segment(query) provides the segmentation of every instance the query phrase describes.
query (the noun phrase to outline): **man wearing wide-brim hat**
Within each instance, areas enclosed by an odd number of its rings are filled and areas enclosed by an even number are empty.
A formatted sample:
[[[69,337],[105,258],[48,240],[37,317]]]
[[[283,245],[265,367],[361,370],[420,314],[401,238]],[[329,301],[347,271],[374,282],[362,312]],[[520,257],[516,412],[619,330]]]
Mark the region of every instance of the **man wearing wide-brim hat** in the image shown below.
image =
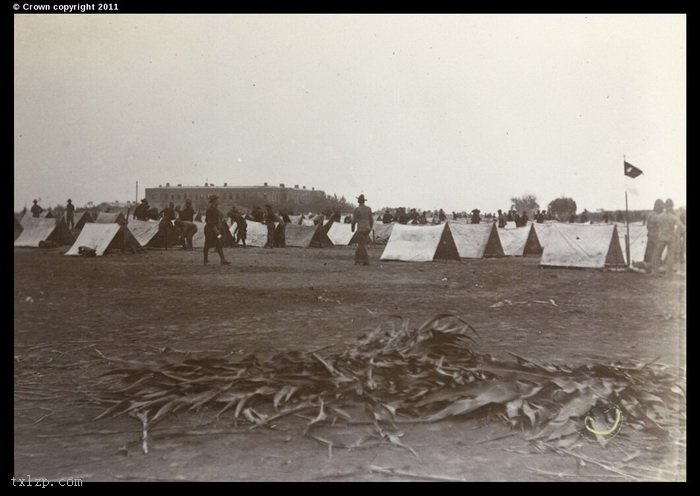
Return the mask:
[[[142,198],[140,203],[135,209],[133,213],[133,218],[136,218],[137,220],[146,221],[149,219],[148,210],[149,212],[150,206],[146,198]]]
[[[203,252],[203,260],[204,264],[208,264],[208,252],[210,248],[215,248],[220,257],[220,261],[222,265],[230,265],[230,261],[227,261],[223,253],[223,237],[222,230],[223,218],[218,208],[218,201],[219,197],[216,195],[209,196],[209,206],[206,211],[206,222],[204,230],[205,238],[205,242]]]
[[[358,239],[357,247],[355,253],[355,264],[369,265],[369,258],[366,247],[369,234],[373,226],[373,220],[371,208],[365,205],[366,200],[364,194],[360,194],[357,198],[359,205],[353,212],[353,218],[351,224],[351,231],[354,232],[357,225]]]
[[[75,207],[70,198],[67,201],[66,207],[65,209],[66,223],[69,229],[74,229],[74,217]]]

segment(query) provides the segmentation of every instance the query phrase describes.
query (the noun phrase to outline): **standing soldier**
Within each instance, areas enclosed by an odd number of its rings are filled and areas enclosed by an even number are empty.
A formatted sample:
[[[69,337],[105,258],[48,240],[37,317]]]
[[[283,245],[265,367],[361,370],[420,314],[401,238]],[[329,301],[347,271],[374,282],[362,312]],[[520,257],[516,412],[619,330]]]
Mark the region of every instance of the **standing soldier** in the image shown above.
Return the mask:
[[[72,202],[71,198],[67,200],[66,211],[66,222],[69,229],[74,229],[74,217],[75,207],[72,203]]]
[[[204,231],[205,235],[205,243],[203,251],[203,258],[204,264],[208,264],[208,252],[210,248],[215,248],[220,257],[220,261],[222,265],[230,265],[230,262],[226,260],[223,251],[223,244],[221,231],[223,222],[223,218],[218,209],[218,201],[219,197],[213,194],[209,199],[209,206],[206,211],[206,222]]]
[[[179,236],[182,241],[182,249],[192,251],[193,249],[193,237],[197,231],[197,226],[191,221],[186,221],[178,219],[175,222],[175,228],[178,230]]]
[[[236,226],[234,233],[234,241],[236,245],[241,241],[244,248],[246,247],[247,229],[247,221],[240,212],[236,211],[234,219]]]
[[[481,220],[480,215],[480,210],[475,208],[470,212],[472,213],[471,220],[471,224],[479,224]]]
[[[179,217],[180,221],[193,222],[195,213],[193,208],[191,199],[185,199],[185,206],[181,209]]]
[[[275,223],[279,221],[279,219],[274,213],[270,204],[265,205],[265,209],[266,207],[265,216],[265,224],[267,228],[267,241],[264,248],[275,248],[276,244],[274,239]]]
[[[150,207],[146,198],[143,198],[138,206],[134,209],[133,217],[141,221],[148,221],[149,217],[148,212]]]
[[[664,211],[664,203],[662,199],[656,199],[652,211],[648,216],[646,220],[647,234],[647,241],[644,259],[648,274],[653,272],[653,261],[655,254],[655,248],[658,238],[658,218]]]
[[[364,204],[366,200],[363,193],[357,198],[359,205],[354,211],[350,230],[354,233],[356,225],[358,230],[358,244],[356,249],[354,258],[355,264],[369,265],[369,258],[366,247],[369,233],[373,226],[373,222],[372,212],[370,208]]]
[[[501,209],[498,209],[498,228],[505,228],[507,225],[507,218],[505,214],[503,213]]]
[[[33,203],[33,204],[30,210],[30,213],[31,211],[33,217],[36,218],[40,217],[40,215],[44,210],[43,208],[38,205],[38,201],[34,198]]]
[[[163,209],[160,214],[161,220],[159,226],[159,234],[163,240],[164,245],[166,250],[168,250],[168,235],[170,231],[174,228],[173,221],[176,220],[176,216],[173,202],[170,202],[168,207]]]
[[[661,213],[656,219],[657,229],[657,238],[654,249],[655,254],[652,260],[652,273],[658,273],[659,269],[662,264],[662,258],[664,249],[666,249],[666,275],[669,276],[673,275],[675,267],[674,267],[676,244],[676,226],[680,232],[684,232],[685,227],[673,210],[674,205],[672,199],[667,199],[665,203],[665,212]]]

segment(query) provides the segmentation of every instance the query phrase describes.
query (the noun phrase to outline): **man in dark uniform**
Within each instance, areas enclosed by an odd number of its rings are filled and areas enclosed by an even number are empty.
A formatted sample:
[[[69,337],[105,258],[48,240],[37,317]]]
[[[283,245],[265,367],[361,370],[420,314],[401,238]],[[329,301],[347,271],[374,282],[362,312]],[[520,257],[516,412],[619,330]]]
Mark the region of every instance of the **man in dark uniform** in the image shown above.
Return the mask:
[[[181,209],[179,217],[181,221],[189,222],[193,222],[195,213],[193,208],[191,199],[185,199],[185,206]]]
[[[332,215],[330,216],[330,220],[334,222],[340,222],[341,220],[341,212],[339,207],[333,207],[332,211]]]
[[[136,207],[132,216],[138,220],[145,221],[149,220],[148,212],[150,207],[146,198],[141,199],[141,204]]]
[[[521,218],[521,221],[522,227],[527,226],[529,219],[529,218],[526,211],[523,211]]]
[[[480,210],[478,209],[474,209],[470,212],[472,213],[471,220],[471,224],[479,224],[481,220],[480,215]]]
[[[66,223],[69,229],[74,229],[74,217],[75,207],[72,203],[72,199],[68,199],[65,212],[66,212]]]
[[[374,222],[371,209],[364,204],[366,200],[363,193],[357,198],[359,205],[354,211],[350,230],[354,233],[356,225],[358,230],[358,243],[355,254],[355,264],[369,265],[369,258],[366,247],[369,234],[372,228]]]
[[[204,231],[205,235],[205,243],[203,251],[203,258],[204,264],[208,264],[208,252],[210,248],[215,248],[220,257],[220,261],[222,265],[230,265],[230,262],[226,260],[223,251],[223,236],[221,232],[223,225],[223,217],[218,209],[218,201],[219,197],[213,194],[209,199],[209,206],[206,211],[206,222]]]
[[[279,222],[279,218],[275,215],[270,204],[265,204],[265,224],[267,228],[267,241],[264,248],[274,248],[276,245],[274,238],[275,222]]]
[[[234,219],[236,226],[234,233],[234,241],[236,245],[241,241],[244,248],[246,247],[247,229],[247,221],[240,212],[236,211]]]
[[[501,209],[498,209],[498,218],[497,216],[498,222],[498,228],[505,228],[507,224],[507,218],[505,214],[503,213]]]
[[[44,210],[43,208],[39,206],[37,201],[35,198],[33,201],[33,205],[30,210],[30,213],[31,211],[33,217],[36,218],[40,217],[40,215]]]
[[[191,221],[184,221],[178,218],[175,222],[175,228],[178,230],[179,236],[182,241],[182,249],[192,251],[193,249],[193,237],[196,233],[198,229],[195,223]]]
[[[264,222],[264,213],[260,207],[256,205],[253,208],[251,215],[256,222]]]
[[[173,221],[176,220],[176,214],[174,208],[174,203],[170,202],[168,207],[164,208],[161,212],[160,215],[161,218],[159,226],[159,234],[163,240],[164,245],[166,250],[168,250],[168,235],[170,231],[174,229]]]

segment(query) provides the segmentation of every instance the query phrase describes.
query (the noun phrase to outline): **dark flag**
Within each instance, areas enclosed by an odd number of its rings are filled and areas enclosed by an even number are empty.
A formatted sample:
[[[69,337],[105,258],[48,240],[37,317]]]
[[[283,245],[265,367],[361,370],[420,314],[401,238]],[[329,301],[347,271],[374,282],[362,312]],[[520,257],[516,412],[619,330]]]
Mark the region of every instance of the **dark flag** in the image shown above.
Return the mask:
[[[632,178],[635,178],[642,174],[643,174],[642,170],[625,161],[624,162],[624,174]]]

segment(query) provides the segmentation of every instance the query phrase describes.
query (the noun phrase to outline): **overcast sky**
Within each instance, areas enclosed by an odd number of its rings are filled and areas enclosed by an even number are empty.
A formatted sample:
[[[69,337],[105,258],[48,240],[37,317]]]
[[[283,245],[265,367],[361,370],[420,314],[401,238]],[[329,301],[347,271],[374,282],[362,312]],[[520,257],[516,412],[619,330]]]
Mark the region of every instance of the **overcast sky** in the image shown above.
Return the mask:
[[[624,209],[626,181],[637,191],[629,194],[630,209],[650,209],[658,196],[685,205],[686,129],[686,18],[676,15],[235,15],[16,15],[14,71],[14,205],[17,210],[39,197],[44,207],[62,204],[70,197],[76,203],[135,200],[137,180],[141,197],[144,188],[169,183],[257,185],[262,183],[311,186],[352,199],[364,192],[371,207],[406,206],[429,209],[496,211],[509,208],[511,196],[533,193],[543,206],[560,195],[573,197],[580,209]],[[623,155],[645,173],[632,181],[623,176]]]

